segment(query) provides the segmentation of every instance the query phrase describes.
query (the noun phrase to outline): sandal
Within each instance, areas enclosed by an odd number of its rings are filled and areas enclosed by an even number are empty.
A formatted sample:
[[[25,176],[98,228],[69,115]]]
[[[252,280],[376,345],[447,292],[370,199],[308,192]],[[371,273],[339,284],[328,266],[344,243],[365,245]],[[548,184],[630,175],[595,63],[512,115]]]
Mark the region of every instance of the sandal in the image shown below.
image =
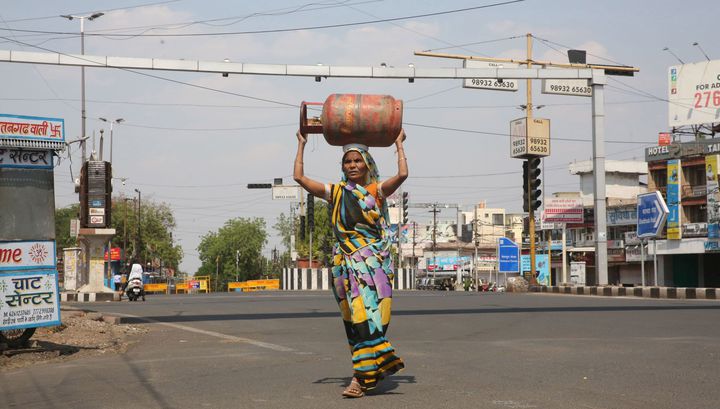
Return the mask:
[[[348,387],[343,391],[342,396],[349,398],[360,398],[364,396],[364,392],[359,382],[355,379],[353,379]]]

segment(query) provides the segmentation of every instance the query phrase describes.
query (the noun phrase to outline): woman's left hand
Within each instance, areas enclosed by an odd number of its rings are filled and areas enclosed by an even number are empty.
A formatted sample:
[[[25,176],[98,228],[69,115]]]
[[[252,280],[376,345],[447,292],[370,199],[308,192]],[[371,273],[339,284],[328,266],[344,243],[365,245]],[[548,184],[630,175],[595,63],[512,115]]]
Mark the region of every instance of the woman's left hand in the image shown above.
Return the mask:
[[[404,129],[401,129],[401,130],[397,138],[396,139],[395,143],[398,147],[402,146],[402,142],[406,139],[406,135]]]

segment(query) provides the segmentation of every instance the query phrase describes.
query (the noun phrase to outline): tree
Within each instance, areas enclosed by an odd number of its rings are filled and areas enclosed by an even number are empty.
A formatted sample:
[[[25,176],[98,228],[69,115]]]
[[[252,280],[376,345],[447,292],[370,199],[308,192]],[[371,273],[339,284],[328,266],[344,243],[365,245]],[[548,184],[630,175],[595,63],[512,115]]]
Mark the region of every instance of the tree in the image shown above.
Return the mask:
[[[137,226],[137,211],[134,201],[119,197],[113,198],[111,227],[117,231],[112,240],[112,246],[123,248],[127,228],[128,245],[127,250],[128,262],[133,255],[139,261],[145,263],[149,262],[158,267],[161,262],[163,267],[177,269],[183,255],[181,247],[173,242],[172,231],[176,226],[174,216],[169,206],[164,203],[155,203],[146,199],[142,202],[141,217],[141,229],[143,248],[135,249]],[[79,213],[79,204],[74,204],[64,208],[56,209],[55,221],[56,225],[56,239],[58,249],[77,246],[77,241],[69,235],[70,219],[77,218]]]
[[[335,241],[333,229],[330,219],[330,215],[332,210],[329,203],[319,199],[315,201],[313,244],[313,259],[321,262],[326,265],[330,265],[332,257],[332,252]],[[293,224],[297,239],[296,242],[296,250],[300,258],[308,258],[309,236],[307,233],[305,240],[299,240],[300,223],[300,219],[297,215],[293,220],[282,212],[273,228],[281,235],[283,244],[291,251],[290,246],[290,237],[293,231]],[[286,252],[281,257],[282,260],[288,256]]]
[[[79,204],[74,204],[69,206],[55,210],[55,230],[56,246],[58,250],[62,250],[63,248],[76,247],[78,244],[76,238],[70,236],[70,220],[79,218]]]
[[[214,278],[218,289],[225,288],[228,282],[238,279],[242,281],[260,278],[265,270],[266,261],[261,252],[267,241],[267,235],[265,221],[261,218],[236,218],[228,220],[217,232],[209,232],[202,237],[198,250],[202,264],[196,275],[206,275]],[[236,270],[236,257],[239,257],[239,271]]]
[[[174,215],[169,205],[165,203],[157,203],[150,200],[143,200],[140,211],[141,239],[141,248],[136,248],[137,242],[137,210],[135,201],[116,196],[113,201],[112,228],[116,229],[116,234],[112,241],[113,246],[122,248],[125,242],[125,235],[127,227],[127,261],[134,257],[138,261],[144,263],[151,263],[154,268],[165,267],[172,268],[176,270],[183,256],[182,248],[174,243],[172,233],[176,226]]]

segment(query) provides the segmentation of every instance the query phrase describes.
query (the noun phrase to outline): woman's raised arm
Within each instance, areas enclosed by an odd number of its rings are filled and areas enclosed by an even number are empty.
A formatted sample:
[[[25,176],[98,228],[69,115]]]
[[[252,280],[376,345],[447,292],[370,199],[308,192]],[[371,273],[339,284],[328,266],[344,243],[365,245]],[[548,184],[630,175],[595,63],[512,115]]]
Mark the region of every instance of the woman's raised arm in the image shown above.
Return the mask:
[[[406,158],[403,146],[403,142],[406,136],[404,131],[402,129],[395,142],[397,148],[398,160],[398,169],[397,174],[382,182],[382,192],[385,197],[393,194],[408,177],[408,173],[407,158]]]
[[[303,160],[304,150],[307,140],[307,138],[298,130],[296,134],[298,141],[298,148],[294,164],[294,180],[315,197],[325,198],[325,185],[319,182],[309,178],[304,175],[304,165]]]

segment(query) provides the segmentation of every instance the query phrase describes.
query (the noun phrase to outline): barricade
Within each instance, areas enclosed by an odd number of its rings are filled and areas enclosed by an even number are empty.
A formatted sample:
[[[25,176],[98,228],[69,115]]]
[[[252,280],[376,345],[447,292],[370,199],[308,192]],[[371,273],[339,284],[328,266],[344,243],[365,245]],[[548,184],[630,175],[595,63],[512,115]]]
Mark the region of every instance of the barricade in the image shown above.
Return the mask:
[[[228,292],[238,289],[243,292],[248,292],[266,290],[279,290],[280,286],[280,279],[263,279],[261,280],[250,280],[242,282],[232,282],[228,283]]]
[[[152,283],[148,284],[144,284],[144,289],[145,293],[163,293],[168,294],[168,285],[165,283]]]

